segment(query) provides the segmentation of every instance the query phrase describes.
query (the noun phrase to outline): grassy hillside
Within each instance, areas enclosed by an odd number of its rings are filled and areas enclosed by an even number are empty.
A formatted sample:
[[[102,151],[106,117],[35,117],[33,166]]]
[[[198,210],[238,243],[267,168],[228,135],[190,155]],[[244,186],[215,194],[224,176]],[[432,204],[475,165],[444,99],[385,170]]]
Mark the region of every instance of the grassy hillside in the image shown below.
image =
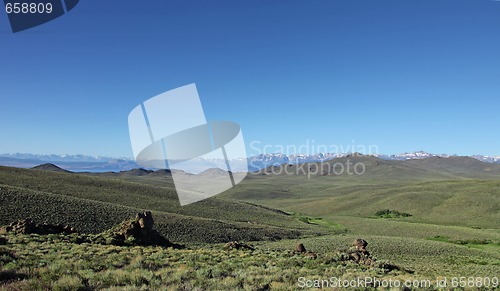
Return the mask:
[[[439,276],[492,276],[500,272],[500,253],[498,247],[486,250],[467,246],[430,240],[423,240],[414,238],[377,235],[363,235],[368,242],[368,249],[380,260],[395,262],[405,269],[414,271],[418,279],[429,278],[435,278]],[[358,236],[353,235],[325,236],[313,238],[286,240],[275,242],[259,242],[257,246],[274,250],[286,250],[299,242],[303,243],[308,250],[322,254],[328,254],[349,245]]]
[[[473,158],[467,157],[452,157],[448,158],[434,157],[430,158],[424,159],[409,160],[402,162],[402,164],[415,168],[433,172],[437,174],[445,172],[458,177],[474,178],[476,179],[487,178],[500,179],[500,164],[495,164],[482,162]]]
[[[205,246],[201,248],[178,250],[155,247],[122,247],[85,244],[79,245],[66,242],[58,236],[43,237],[21,235],[23,236],[7,236],[8,244],[0,247],[0,266],[5,265],[4,271],[0,267],[0,281],[4,279],[9,290],[104,290],[173,290],[288,290],[298,288],[298,278],[319,279],[326,275],[345,279],[368,275],[387,279],[391,278],[412,279],[416,276],[404,271],[388,271],[381,268],[367,268],[354,264],[345,264],[334,262],[334,253],[319,253],[317,260],[298,254],[294,254],[289,250],[271,250],[259,247],[255,250],[227,250],[221,245]]]
[[[367,234],[375,234],[380,231],[386,234],[395,236],[402,234],[422,238],[443,235],[457,237],[464,236],[470,239],[469,230],[481,228],[486,230],[476,234],[483,238],[496,238],[500,228],[500,176],[495,174],[500,166],[481,162],[470,158],[459,157],[401,161],[386,161],[370,156],[350,156],[329,161],[331,165],[364,163],[367,171],[362,175],[350,175],[346,173],[339,175],[319,175],[314,167],[322,164],[318,163],[302,165],[284,165],[266,169],[256,174],[250,174],[243,182],[219,197],[246,201],[278,209],[324,218],[348,228],[350,232],[364,234],[357,230],[362,229]],[[122,179],[126,179],[147,184],[169,184],[168,177],[156,177],[150,174],[146,176],[118,175]],[[410,214],[410,217],[389,219],[375,219],[375,212],[388,209]],[[386,231],[388,224],[392,230],[392,234]],[[447,231],[449,225],[459,227]],[[374,226],[371,230],[363,225]],[[314,173],[309,175],[309,170]]]
[[[459,157],[441,158],[437,157],[425,159],[401,161],[385,160],[370,156],[356,154],[348,156],[329,160],[323,162],[309,163],[296,165],[294,164],[285,164],[278,166],[272,166],[260,171],[259,174],[264,175],[275,175],[282,176],[289,175],[313,177],[318,176],[346,179],[350,180],[359,179],[372,181],[383,180],[392,180],[405,182],[425,180],[435,180],[469,178],[477,178],[500,179],[500,164],[495,164],[485,163],[469,157]]]
[[[404,219],[404,221],[448,225],[454,225],[487,228],[500,228],[500,181],[482,180],[460,180],[458,181],[447,181],[414,183],[395,187],[390,186],[382,189],[362,189],[348,192],[332,190],[324,191],[323,198],[290,207],[291,211],[299,211],[318,216],[329,217],[333,215],[368,217],[373,217],[376,212],[383,209],[392,209],[413,215]]]
[[[218,244],[180,250],[155,247],[125,247],[70,243],[62,236],[8,235],[6,244],[0,247],[0,280],[6,281],[8,290],[89,290],[109,288],[131,290],[147,289],[160,290],[287,290],[300,289],[300,278],[311,280],[329,279],[333,277],[343,280],[372,277],[382,280],[416,281],[430,280],[423,287],[414,290],[441,290],[434,287],[436,278],[464,276],[474,278],[495,277],[500,269],[500,254],[494,250],[483,250],[435,241],[426,241],[410,238],[399,238],[379,236],[366,236],[369,250],[378,262],[375,267],[368,267],[351,262],[339,261],[339,249],[349,246],[356,235],[326,236],[296,240],[283,240],[276,242],[256,242],[254,250],[229,250]],[[307,249],[315,253],[316,259],[291,252],[295,245],[301,241]],[[489,287],[481,290],[494,290],[491,280]],[[399,269],[391,270],[383,266],[394,266]],[[368,287],[358,290],[381,290]]]
[[[500,228],[500,165],[488,164],[471,158],[459,157],[401,161],[385,161],[371,156],[352,156],[328,161],[332,167],[360,163],[364,164],[365,170],[361,175],[345,173],[320,175],[315,167],[325,166],[320,163],[301,165],[283,165],[266,169],[257,174],[252,174],[242,183],[229,191],[224,195],[237,199],[256,203],[289,211],[330,218],[336,216],[373,217],[377,211],[388,209],[412,214],[403,221],[436,224],[496,229]]]
[[[216,197],[183,207],[179,206],[176,194],[172,188],[147,185],[114,179],[94,177],[68,173],[0,167],[0,199],[2,207],[0,214],[0,223],[4,224],[17,219],[29,217],[53,223],[60,223],[72,225],[82,231],[96,233],[104,230],[142,209],[153,210],[159,231],[172,240],[182,242],[220,242],[235,240],[277,239],[287,237],[296,237],[300,234],[321,233],[321,227],[315,228],[279,211],[243,202],[225,200]]]

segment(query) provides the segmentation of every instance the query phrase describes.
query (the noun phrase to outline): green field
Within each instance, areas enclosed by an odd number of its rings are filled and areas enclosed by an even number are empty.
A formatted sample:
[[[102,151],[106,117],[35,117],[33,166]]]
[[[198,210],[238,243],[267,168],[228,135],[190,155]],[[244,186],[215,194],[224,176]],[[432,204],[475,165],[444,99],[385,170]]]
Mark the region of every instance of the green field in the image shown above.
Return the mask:
[[[4,288],[16,290],[46,289],[81,290],[110,288],[130,290],[140,289],[201,290],[213,289],[280,290],[299,289],[298,281],[301,277],[316,279],[335,277],[345,279],[372,276],[382,279],[407,280],[433,280],[446,277],[491,278],[500,274],[500,166],[466,158],[432,159],[404,161],[385,161],[372,157],[352,156],[350,162],[364,164],[366,168],[364,175],[324,174],[313,168],[322,164],[310,164],[304,173],[295,172],[298,166],[282,165],[296,174],[275,174],[281,167],[269,168],[248,176],[242,183],[221,195],[183,207],[179,206],[171,178],[167,172],[133,171],[118,173],[82,174],[0,167],[0,225],[28,217],[38,221],[72,225],[81,233],[97,234],[104,231],[133,216],[138,211],[151,210],[155,219],[155,228],[171,241],[186,245],[186,250],[162,249],[158,247],[124,247],[74,243],[60,235],[45,236],[4,234],[8,242],[0,248],[0,281]],[[357,238],[368,240],[368,249],[380,265],[369,267],[334,259]],[[228,241],[241,241],[255,245],[255,250],[227,250],[223,246]],[[307,249],[317,254],[317,259],[291,253],[297,243],[303,243]],[[385,263],[397,266],[399,270],[388,271],[381,267]],[[340,158],[332,163],[346,163],[348,158]]]

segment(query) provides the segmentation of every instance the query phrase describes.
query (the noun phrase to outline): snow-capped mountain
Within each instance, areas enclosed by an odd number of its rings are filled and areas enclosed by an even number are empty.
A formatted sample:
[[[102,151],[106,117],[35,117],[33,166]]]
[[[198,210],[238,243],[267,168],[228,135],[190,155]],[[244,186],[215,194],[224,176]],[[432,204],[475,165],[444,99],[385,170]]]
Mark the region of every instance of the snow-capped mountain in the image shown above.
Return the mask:
[[[275,153],[277,154],[261,154],[248,158],[248,160],[249,168],[254,169],[261,169],[270,166],[275,165],[279,165],[287,163],[291,162],[290,161],[289,157],[287,155],[279,153]]]
[[[416,151],[418,152],[407,153],[403,153],[394,155],[376,154],[372,155],[379,158],[389,160],[400,160],[419,159],[423,159],[433,157],[438,157],[447,158],[451,156],[455,156],[457,155],[439,154],[434,154],[423,151]]]
[[[79,154],[75,155],[70,155],[66,154],[60,155],[53,154],[45,155],[38,154],[20,153],[16,153],[12,154],[0,154],[0,157],[9,158],[28,160],[40,160],[50,162],[99,162],[103,163],[115,160],[130,160],[127,158],[119,158],[99,156],[92,156]]]
[[[320,153],[318,154],[310,155],[298,154],[294,154],[290,155],[290,163],[293,164],[298,164],[310,162],[319,162],[336,158],[343,156],[345,155],[343,154],[324,153]]]
[[[481,161],[483,162],[492,163],[500,163],[500,156],[490,156],[476,155],[471,156],[471,157]]]
[[[315,155],[293,154],[288,156],[283,154],[262,154],[249,158],[249,168],[251,169],[255,168],[259,169],[274,165],[287,163],[292,164],[298,164],[312,162],[320,162],[336,158],[347,156],[350,153],[320,153]],[[417,152],[388,155],[384,154],[375,154],[371,155],[381,159],[390,160],[399,160],[422,159],[434,157],[439,157],[444,158],[455,157],[458,155],[442,154],[434,154],[423,151],[417,151]],[[500,156],[494,156],[474,155],[470,158],[474,158],[483,162],[492,163],[500,163]]]
[[[129,170],[141,167],[134,161],[127,158],[115,158],[98,156],[74,155],[42,155],[17,153],[15,154],[0,154],[0,165],[28,168],[45,163],[55,163],[62,168],[71,171],[83,171],[96,172]],[[308,155],[304,154],[295,154],[287,155],[280,153],[272,154],[261,154],[249,157],[246,161],[244,158],[231,160],[231,169],[233,172],[252,171],[257,171],[264,168],[275,165],[288,164],[298,164],[314,162],[320,162],[349,155],[346,153],[321,153]],[[184,162],[178,165],[173,165],[172,168],[197,174],[209,168],[217,168],[226,169],[226,163],[224,160],[199,158],[191,161]],[[372,156],[387,160],[398,160],[421,159],[436,157],[448,158],[457,155],[441,154],[434,154],[423,151],[419,151],[411,153],[405,153],[394,155],[375,154]],[[488,163],[500,163],[500,156],[473,155],[469,157]]]

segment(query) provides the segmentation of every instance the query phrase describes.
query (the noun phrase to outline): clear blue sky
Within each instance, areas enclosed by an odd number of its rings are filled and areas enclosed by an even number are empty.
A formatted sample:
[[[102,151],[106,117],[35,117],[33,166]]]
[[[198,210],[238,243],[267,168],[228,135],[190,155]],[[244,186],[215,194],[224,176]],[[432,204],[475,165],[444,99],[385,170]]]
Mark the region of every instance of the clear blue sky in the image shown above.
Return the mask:
[[[74,10],[52,22],[24,32],[11,33],[5,12],[0,13],[0,154],[14,152],[132,156],[127,124],[128,112],[143,101],[167,90],[196,82],[208,120],[233,120],[241,124],[247,145],[254,141],[274,145],[300,145],[311,139],[317,144],[334,145],[377,145],[382,154],[421,150],[440,153],[500,155],[500,2],[487,0],[457,0],[387,1],[383,0],[247,1],[110,1],[82,0]]]

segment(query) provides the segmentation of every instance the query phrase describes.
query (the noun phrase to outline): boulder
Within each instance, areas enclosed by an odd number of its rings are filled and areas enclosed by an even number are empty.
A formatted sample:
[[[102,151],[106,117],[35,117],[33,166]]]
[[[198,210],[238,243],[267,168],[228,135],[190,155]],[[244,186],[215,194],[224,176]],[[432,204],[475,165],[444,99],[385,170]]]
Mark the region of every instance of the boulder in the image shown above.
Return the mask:
[[[308,252],[304,253],[304,256],[308,258],[314,259],[318,259],[316,258],[318,257],[316,253],[310,251],[306,251]]]
[[[137,213],[135,220],[131,220],[123,222],[117,231],[111,233],[109,240],[110,244],[119,245],[131,244],[135,245],[154,246],[161,246],[166,247],[175,246],[173,244],[155,230],[153,228],[154,220],[150,210],[142,213]]]
[[[296,253],[306,253],[306,250],[303,244],[301,243],[300,243],[296,245],[295,250]]]
[[[317,258],[317,254],[313,252],[309,251],[307,251],[305,247],[302,243],[298,243],[300,244],[297,244],[293,252],[294,256],[295,254],[299,254],[309,258],[315,259]]]
[[[152,230],[154,222],[152,215],[150,211],[147,211],[143,213],[137,213],[136,218],[136,220],[139,224],[142,229]]]
[[[361,251],[366,251],[366,247],[368,244],[364,239],[358,238],[357,240],[356,238],[352,244],[356,249],[356,250]]]

